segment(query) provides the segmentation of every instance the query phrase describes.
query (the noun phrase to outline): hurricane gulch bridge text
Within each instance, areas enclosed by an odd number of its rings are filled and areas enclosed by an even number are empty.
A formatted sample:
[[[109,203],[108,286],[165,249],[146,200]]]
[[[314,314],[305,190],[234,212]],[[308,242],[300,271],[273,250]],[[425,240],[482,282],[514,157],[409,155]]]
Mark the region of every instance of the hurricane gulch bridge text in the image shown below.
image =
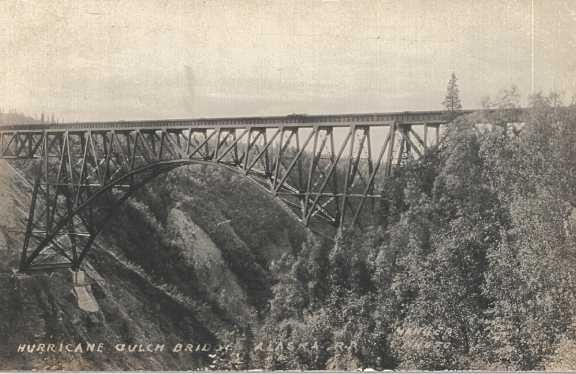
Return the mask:
[[[141,187],[157,176],[181,166],[193,164],[219,165],[245,176],[263,191],[280,199],[306,225],[324,222],[343,229],[369,223],[371,210],[380,196],[378,185],[394,166],[423,154],[427,147],[437,144],[440,138],[440,128],[458,115],[472,112],[429,111],[338,115],[290,115],[286,116],[137,121],[35,124],[0,126],[0,157],[11,160],[33,159],[35,178],[19,268],[23,272],[69,268],[78,270],[97,236],[122,203]]]

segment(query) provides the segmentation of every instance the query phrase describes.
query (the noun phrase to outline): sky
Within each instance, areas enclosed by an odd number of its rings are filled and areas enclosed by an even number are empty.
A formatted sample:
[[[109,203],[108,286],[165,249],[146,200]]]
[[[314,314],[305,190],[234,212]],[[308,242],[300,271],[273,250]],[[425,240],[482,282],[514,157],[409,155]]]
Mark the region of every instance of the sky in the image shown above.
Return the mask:
[[[483,97],[515,84],[524,96],[531,93],[532,60],[534,64],[534,86],[537,91],[558,91],[570,98],[576,91],[576,0],[397,0],[324,0],[289,1],[231,0],[186,1],[182,0],[40,0],[36,1],[0,0],[0,108],[20,111],[38,117],[43,111],[65,121],[123,120],[255,115],[283,115],[293,113],[344,113],[440,109],[452,71],[456,74],[464,108],[479,108]]]

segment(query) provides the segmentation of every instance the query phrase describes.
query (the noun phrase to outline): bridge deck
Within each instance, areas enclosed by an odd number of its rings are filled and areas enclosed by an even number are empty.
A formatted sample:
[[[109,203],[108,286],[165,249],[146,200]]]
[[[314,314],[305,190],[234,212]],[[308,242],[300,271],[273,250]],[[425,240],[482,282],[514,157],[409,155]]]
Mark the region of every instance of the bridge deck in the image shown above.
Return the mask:
[[[44,123],[9,125],[0,125],[0,131],[4,132],[15,131],[41,132],[46,130],[55,131],[60,130],[79,131],[96,130],[107,131],[111,130],[128,131],[143,129],[155,129],[164,128],[168,129],[209,128],[232,128],[252,126],[261,128],[290,127],[310,127],[314,126],[347,127],[353,124],[360,126],[388,126],[394,124],[418,124],[439,125],[449,121],[450,113],[445,111],[406,111],[404,112],[372,113],[342,114],[320,115],[295,114],[284,116],[242,117],[183,119],[94,122]],[[457,114],[469,114],[475,110],[462,110]]]

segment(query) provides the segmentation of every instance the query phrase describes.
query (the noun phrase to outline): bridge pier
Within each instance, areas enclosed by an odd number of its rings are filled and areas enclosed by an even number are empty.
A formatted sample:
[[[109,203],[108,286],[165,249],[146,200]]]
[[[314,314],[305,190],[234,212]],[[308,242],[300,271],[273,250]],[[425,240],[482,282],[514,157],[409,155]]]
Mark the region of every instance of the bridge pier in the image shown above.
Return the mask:
[[[86,280],[84,271],[78,270],[80,271],[71,271],[72,275],[73,283],[73,290],[76,297],[78,307],[84,311],[94,313],[99,311],[99,306],[93,295],[89,284]]]

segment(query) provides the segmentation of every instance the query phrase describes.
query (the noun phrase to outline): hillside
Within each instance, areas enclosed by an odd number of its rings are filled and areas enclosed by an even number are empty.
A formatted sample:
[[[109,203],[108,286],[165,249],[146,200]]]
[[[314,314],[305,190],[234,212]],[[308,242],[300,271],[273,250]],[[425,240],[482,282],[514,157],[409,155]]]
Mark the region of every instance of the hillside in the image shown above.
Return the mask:
[[[129,354],[114,353],[104,356],[97,354],[24,354],[14,352],[19,344],[58,342],[101,342],[109,346],[119,343],[132,344],[163,343],[169,346],[179,343],[197,342],[215,344],[223,339],[228,331],[247,330],[255,320],[258,310],[265,308],[271,285],[268,263],[287,252],[296,253],[305,234],[301,226],[271,199],[264,197],[249,184],[218,169],[192,167],[176,171],[155,182],[126,204],[122,212],[98,240],[85,268],[100,309],[98,313],[86,313],[77,308],[71,285],[71,275],[67,272],[13,277],[11,270],[16,265],[25,223],[30,185],[11,167],[1,160],[0,165],[0,268],[0,298],[0,369],[118,370],[122,369],[173,370],[200,367],[210,364],[207,355],[195,353]]]

